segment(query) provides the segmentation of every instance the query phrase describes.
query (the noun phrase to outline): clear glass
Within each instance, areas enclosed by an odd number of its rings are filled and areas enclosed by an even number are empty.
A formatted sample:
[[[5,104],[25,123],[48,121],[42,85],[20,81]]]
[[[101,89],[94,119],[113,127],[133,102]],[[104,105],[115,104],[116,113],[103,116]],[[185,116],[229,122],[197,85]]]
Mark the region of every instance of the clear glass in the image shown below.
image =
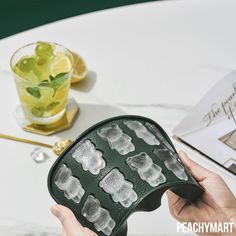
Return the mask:
[[[35,124],[42,125],[49,125],[54,123],[60,119],[65,114],[73,67],[73,57],[70,51],[61,45],[54,43],[37,42],[35,43],[29,44],[17,50],[13,55],[10,62],[11,69],[13,73],[19,97],[26,119]]]

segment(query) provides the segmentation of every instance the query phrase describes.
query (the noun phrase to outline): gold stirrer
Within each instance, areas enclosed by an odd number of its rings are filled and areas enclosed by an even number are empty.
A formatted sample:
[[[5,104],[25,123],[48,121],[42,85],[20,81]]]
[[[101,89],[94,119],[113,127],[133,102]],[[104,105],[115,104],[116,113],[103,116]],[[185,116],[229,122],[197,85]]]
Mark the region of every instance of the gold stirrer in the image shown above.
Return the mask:
[[[30,144],[52,149],[53,151],[56,155],[60,155],[65,149],[67,147],[72,143],[72,141],[68,139],[62,140],[57,141],[57,142],[53,144],[55,145],[51,145],[43,143],[36,141],[25,139],[8,135],[0,133],[0,138],[11,140],[24,143]]]

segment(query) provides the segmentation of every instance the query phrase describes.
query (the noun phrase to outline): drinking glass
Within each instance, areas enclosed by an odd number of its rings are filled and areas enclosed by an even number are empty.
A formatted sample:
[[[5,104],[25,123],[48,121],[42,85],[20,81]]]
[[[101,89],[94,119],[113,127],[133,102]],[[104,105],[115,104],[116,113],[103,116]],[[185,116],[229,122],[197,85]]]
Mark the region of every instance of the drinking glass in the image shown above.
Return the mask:
[[[54,123],[60,119],[65,114],[70,86],[70,82],[73,68],[73,57],[70,51],[64,47],[56,43],[40,42],[35,42],[22,47],[15,52],[12,57],[10,63],[11,69],[13,73],[16,86],[24,114],[27,120],[34,124],[41,125],[49,125]]]

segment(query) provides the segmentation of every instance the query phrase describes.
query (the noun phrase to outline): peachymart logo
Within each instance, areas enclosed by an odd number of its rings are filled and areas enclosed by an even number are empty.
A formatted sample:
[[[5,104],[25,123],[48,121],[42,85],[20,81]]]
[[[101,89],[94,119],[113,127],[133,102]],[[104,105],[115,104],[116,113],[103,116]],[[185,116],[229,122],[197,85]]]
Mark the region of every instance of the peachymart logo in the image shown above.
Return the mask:
[[[179,223],[178,221],[177,226],[177,232],[186,233],[227,233],[232,233],[234,224],[233,222],[195,222],[193,223],[189,222],[185,222]]]

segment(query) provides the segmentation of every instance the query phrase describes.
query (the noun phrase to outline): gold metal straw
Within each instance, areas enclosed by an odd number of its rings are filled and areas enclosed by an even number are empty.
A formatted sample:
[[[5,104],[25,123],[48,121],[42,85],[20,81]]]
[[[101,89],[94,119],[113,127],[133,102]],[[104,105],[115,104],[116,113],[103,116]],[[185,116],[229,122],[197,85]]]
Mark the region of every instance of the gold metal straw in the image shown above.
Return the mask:
[[[19,142],[21,142],[29,144],[36,145],[48,148],[53,148],[53,145],[51,145],[35,141],[25,139],[21,138],[8,135],[2,134],[0,132],[0,138],[11,140]]]
[[[68,146],[72,143],[72,141],[68,139],[64,140],[60,140],[53,145],[51,145],[35,141],[21,138],[8,135],[2,134],[0,132],[0,138],[11,140],[24,143],[35,145],[52,149],[57,155],[61,155],[59,154]]]

